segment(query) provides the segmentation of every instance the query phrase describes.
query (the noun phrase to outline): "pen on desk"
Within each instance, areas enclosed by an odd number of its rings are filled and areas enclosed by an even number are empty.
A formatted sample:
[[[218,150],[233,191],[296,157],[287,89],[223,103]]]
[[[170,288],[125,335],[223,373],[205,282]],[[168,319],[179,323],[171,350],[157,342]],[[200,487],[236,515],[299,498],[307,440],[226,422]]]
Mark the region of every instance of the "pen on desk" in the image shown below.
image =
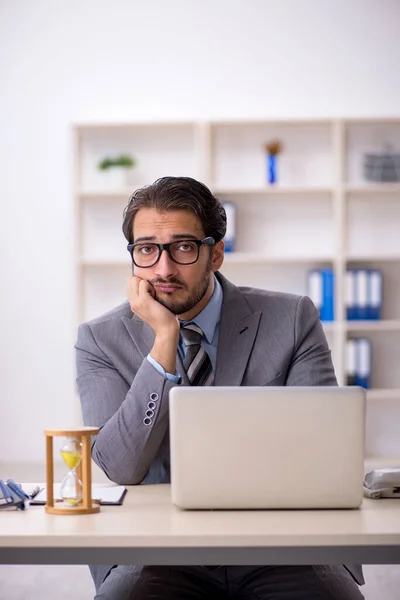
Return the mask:
[[[38,486],[36,486],[33,490],[30,495],[30,499],[32,500],[33,499],[41,492],[41,488]]]

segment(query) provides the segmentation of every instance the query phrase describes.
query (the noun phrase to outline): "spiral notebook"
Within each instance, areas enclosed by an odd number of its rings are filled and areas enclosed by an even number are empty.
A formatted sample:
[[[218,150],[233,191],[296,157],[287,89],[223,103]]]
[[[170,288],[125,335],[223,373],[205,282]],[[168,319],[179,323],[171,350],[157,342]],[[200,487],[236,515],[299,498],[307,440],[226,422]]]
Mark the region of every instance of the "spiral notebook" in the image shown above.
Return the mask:
[[[93,501],[100,501],[100,505],[122,505],[127,489],[123,486],[106,486],[92,485],[92,497]],[[45,487],[42,491],[30,501],[30,505],[42,505],[46,504],[47,496],[47,491]],[[54,501],[62,501],[60,493],[60,484],[54,484]]]

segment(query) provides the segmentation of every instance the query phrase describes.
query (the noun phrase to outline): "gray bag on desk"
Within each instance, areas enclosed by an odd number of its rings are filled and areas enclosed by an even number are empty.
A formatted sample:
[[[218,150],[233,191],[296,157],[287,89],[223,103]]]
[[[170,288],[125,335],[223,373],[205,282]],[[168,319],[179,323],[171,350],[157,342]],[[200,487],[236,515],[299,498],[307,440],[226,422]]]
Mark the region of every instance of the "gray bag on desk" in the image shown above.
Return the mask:
[[[369,498],[375,499],[382,498],[400,498],[400,467],[394,468],[384,468],[371,471],[366,474],[364,480],[364,495]]]

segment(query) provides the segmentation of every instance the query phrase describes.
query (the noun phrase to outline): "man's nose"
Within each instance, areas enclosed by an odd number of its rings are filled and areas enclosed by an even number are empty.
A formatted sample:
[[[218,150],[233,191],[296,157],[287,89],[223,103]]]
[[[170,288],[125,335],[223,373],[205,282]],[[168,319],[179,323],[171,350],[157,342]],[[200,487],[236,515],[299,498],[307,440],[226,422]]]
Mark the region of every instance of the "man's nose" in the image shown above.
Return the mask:
[[[161,253],[159,260],[155,266],[156,270],[156,275],[162,277],[160,278],[166,279],[177,273],[177,265],[170,257],[167,251],[163,250]]]

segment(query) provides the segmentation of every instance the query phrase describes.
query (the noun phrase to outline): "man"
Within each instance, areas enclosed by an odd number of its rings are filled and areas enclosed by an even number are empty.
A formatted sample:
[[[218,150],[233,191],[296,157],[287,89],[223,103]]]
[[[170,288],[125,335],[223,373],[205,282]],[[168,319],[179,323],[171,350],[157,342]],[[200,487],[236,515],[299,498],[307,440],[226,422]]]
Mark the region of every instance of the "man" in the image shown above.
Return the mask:
[[[93,458],[111,480],[122,485],[170,482],[168,415],[168,393],[174,385],[337,385],[331,358],[317,310],[308,298],[248,288],[237,288],[218,273],[224,259],[225,210],[207,187],[191,178],[165,177],[133,194],[125,210],[123,228],[133,263],[133,274],[127,285],[128,301],[99,318],[80,326],[76,345],[78,380],[84,423],[102,428],[92,445]],[[98,600],[149,599],[186,600],[208,598],[308,599],[355,600],[363,598],[354,580],[363,583],[361,567],[285,566],[248,567],[179,567],[91,566]]]

